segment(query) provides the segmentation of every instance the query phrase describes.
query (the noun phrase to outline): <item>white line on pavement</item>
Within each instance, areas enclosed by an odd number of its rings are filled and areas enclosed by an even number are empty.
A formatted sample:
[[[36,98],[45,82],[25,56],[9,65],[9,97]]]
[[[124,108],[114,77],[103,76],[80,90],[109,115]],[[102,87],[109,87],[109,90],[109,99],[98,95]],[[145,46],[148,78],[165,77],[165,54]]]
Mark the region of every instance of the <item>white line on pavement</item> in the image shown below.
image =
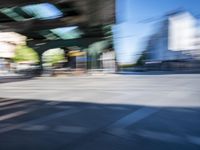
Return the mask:
[[[34,120],[33,120],[23,123],[13,125],[0,129],[0,133],[2,133],[10,131],[17,129],[22,129],[20,128],[28,127],[32,125],[45,122],[55,119],[65,116],[70,115],[81,111],[84,109],[70,109],[68,110],[67,110],[60,112],[47,116]]]
[[[130,114],[117,121],[110,126],[109,125],[109,129],[118,128],[125,128],[145,118],[159,111],[159,109],[153,108],[142,108],[138,110],[133,112]]]

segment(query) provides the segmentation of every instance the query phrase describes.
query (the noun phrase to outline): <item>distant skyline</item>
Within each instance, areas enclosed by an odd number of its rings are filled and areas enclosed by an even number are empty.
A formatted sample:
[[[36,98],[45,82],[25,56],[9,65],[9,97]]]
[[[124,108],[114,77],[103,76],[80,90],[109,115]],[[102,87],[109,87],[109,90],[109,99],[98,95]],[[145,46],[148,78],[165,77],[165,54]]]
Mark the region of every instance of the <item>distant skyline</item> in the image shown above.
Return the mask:
[[[167,13],[169,12],[180,8],[190,12],[194,15],[196,16],[200,16],[200,0],[116,0],[116,16],[117,24],[114,28],[114,32],[115,44],[116,44],[115,49],[117,50],[118,56],[118,60],[126,63],[131,63],[137,60],[137,59],[143,48],[145,43],[144,44],[145,38],[146,38],[150,35],[155,28],[152,26],[155,22],[156,21],[149,22],[147,21],[143,23],[140,22],[147,19],[156,18],[158,18],[163,16]]]

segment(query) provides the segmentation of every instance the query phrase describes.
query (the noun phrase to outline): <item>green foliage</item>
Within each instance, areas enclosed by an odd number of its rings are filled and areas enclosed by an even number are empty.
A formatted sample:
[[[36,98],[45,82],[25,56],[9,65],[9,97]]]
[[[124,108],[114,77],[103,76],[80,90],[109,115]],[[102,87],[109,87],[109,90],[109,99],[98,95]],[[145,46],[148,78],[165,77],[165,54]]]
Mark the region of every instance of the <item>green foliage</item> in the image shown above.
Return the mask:
[[[138,60],[136,64],[138,66],[143,66],[147,58],[146,52],[143,52],[139,59]]]
[[[23,45],[18,45],[16,48],[15,57],[12,59],[16,62],[31,61],[37,63],[39,61],[38,56],[38,54],[31,48],[27,46]]]
[[[103,30],[106,41],[107,39],[111,44],[112,42],[113,36],[112,29],[112,25],[105,25],[104,27],[103,25]]]
[[[64,54],[63,50],[59,49],[53,49],[46,51],[43,55],[43,61],[46,63],[52,64],[50,65],[56,64],[62,61],[64,61],[65,57],[64,59]]]
[[[52,64],[55,64],[60,62],[64,60],[64,55],[59,54],[55,54],[57,55],[53,55],[50,59],[50,63]]]
[[[94,42],[96,43],[91,44],[87,50],[89,55],[94,56],[98,55],[103,52],[104,49],[108,47],[109,43],[107,40],[103,40],[105,41]]]

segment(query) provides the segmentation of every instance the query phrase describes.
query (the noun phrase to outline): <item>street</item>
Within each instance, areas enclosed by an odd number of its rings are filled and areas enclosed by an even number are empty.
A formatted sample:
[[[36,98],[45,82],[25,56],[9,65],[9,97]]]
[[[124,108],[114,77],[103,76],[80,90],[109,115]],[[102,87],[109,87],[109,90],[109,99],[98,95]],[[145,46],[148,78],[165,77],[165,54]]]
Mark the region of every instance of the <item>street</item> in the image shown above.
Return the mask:
[[[113,74],[97,75],[69,77],[41,77],[0,84],[0,150],[20,150],[24,149],[31,150],[134,150],[200,150],[200,74],[179,74],[125,75]]]

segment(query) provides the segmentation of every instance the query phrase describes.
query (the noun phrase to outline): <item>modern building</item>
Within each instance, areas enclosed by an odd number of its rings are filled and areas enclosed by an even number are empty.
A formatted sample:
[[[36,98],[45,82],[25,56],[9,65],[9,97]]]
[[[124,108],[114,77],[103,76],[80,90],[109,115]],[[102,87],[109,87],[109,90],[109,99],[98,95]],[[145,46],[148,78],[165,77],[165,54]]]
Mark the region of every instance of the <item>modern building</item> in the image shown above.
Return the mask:
[[[191,62],[198,61],[200,60],[198,56],[200,53],[200,37],[199,39],[200,33],[200,28],[199,28],[197,19],[190,14],[189,12],[183,11],[178,11],[166,15],[162,20],[162,21],[156,24],[157,27],[154,33],[150,36],[148,40],[147,45],[145,52],[147,58],[146,61],[147,64],[159,64],[169,62]]]

